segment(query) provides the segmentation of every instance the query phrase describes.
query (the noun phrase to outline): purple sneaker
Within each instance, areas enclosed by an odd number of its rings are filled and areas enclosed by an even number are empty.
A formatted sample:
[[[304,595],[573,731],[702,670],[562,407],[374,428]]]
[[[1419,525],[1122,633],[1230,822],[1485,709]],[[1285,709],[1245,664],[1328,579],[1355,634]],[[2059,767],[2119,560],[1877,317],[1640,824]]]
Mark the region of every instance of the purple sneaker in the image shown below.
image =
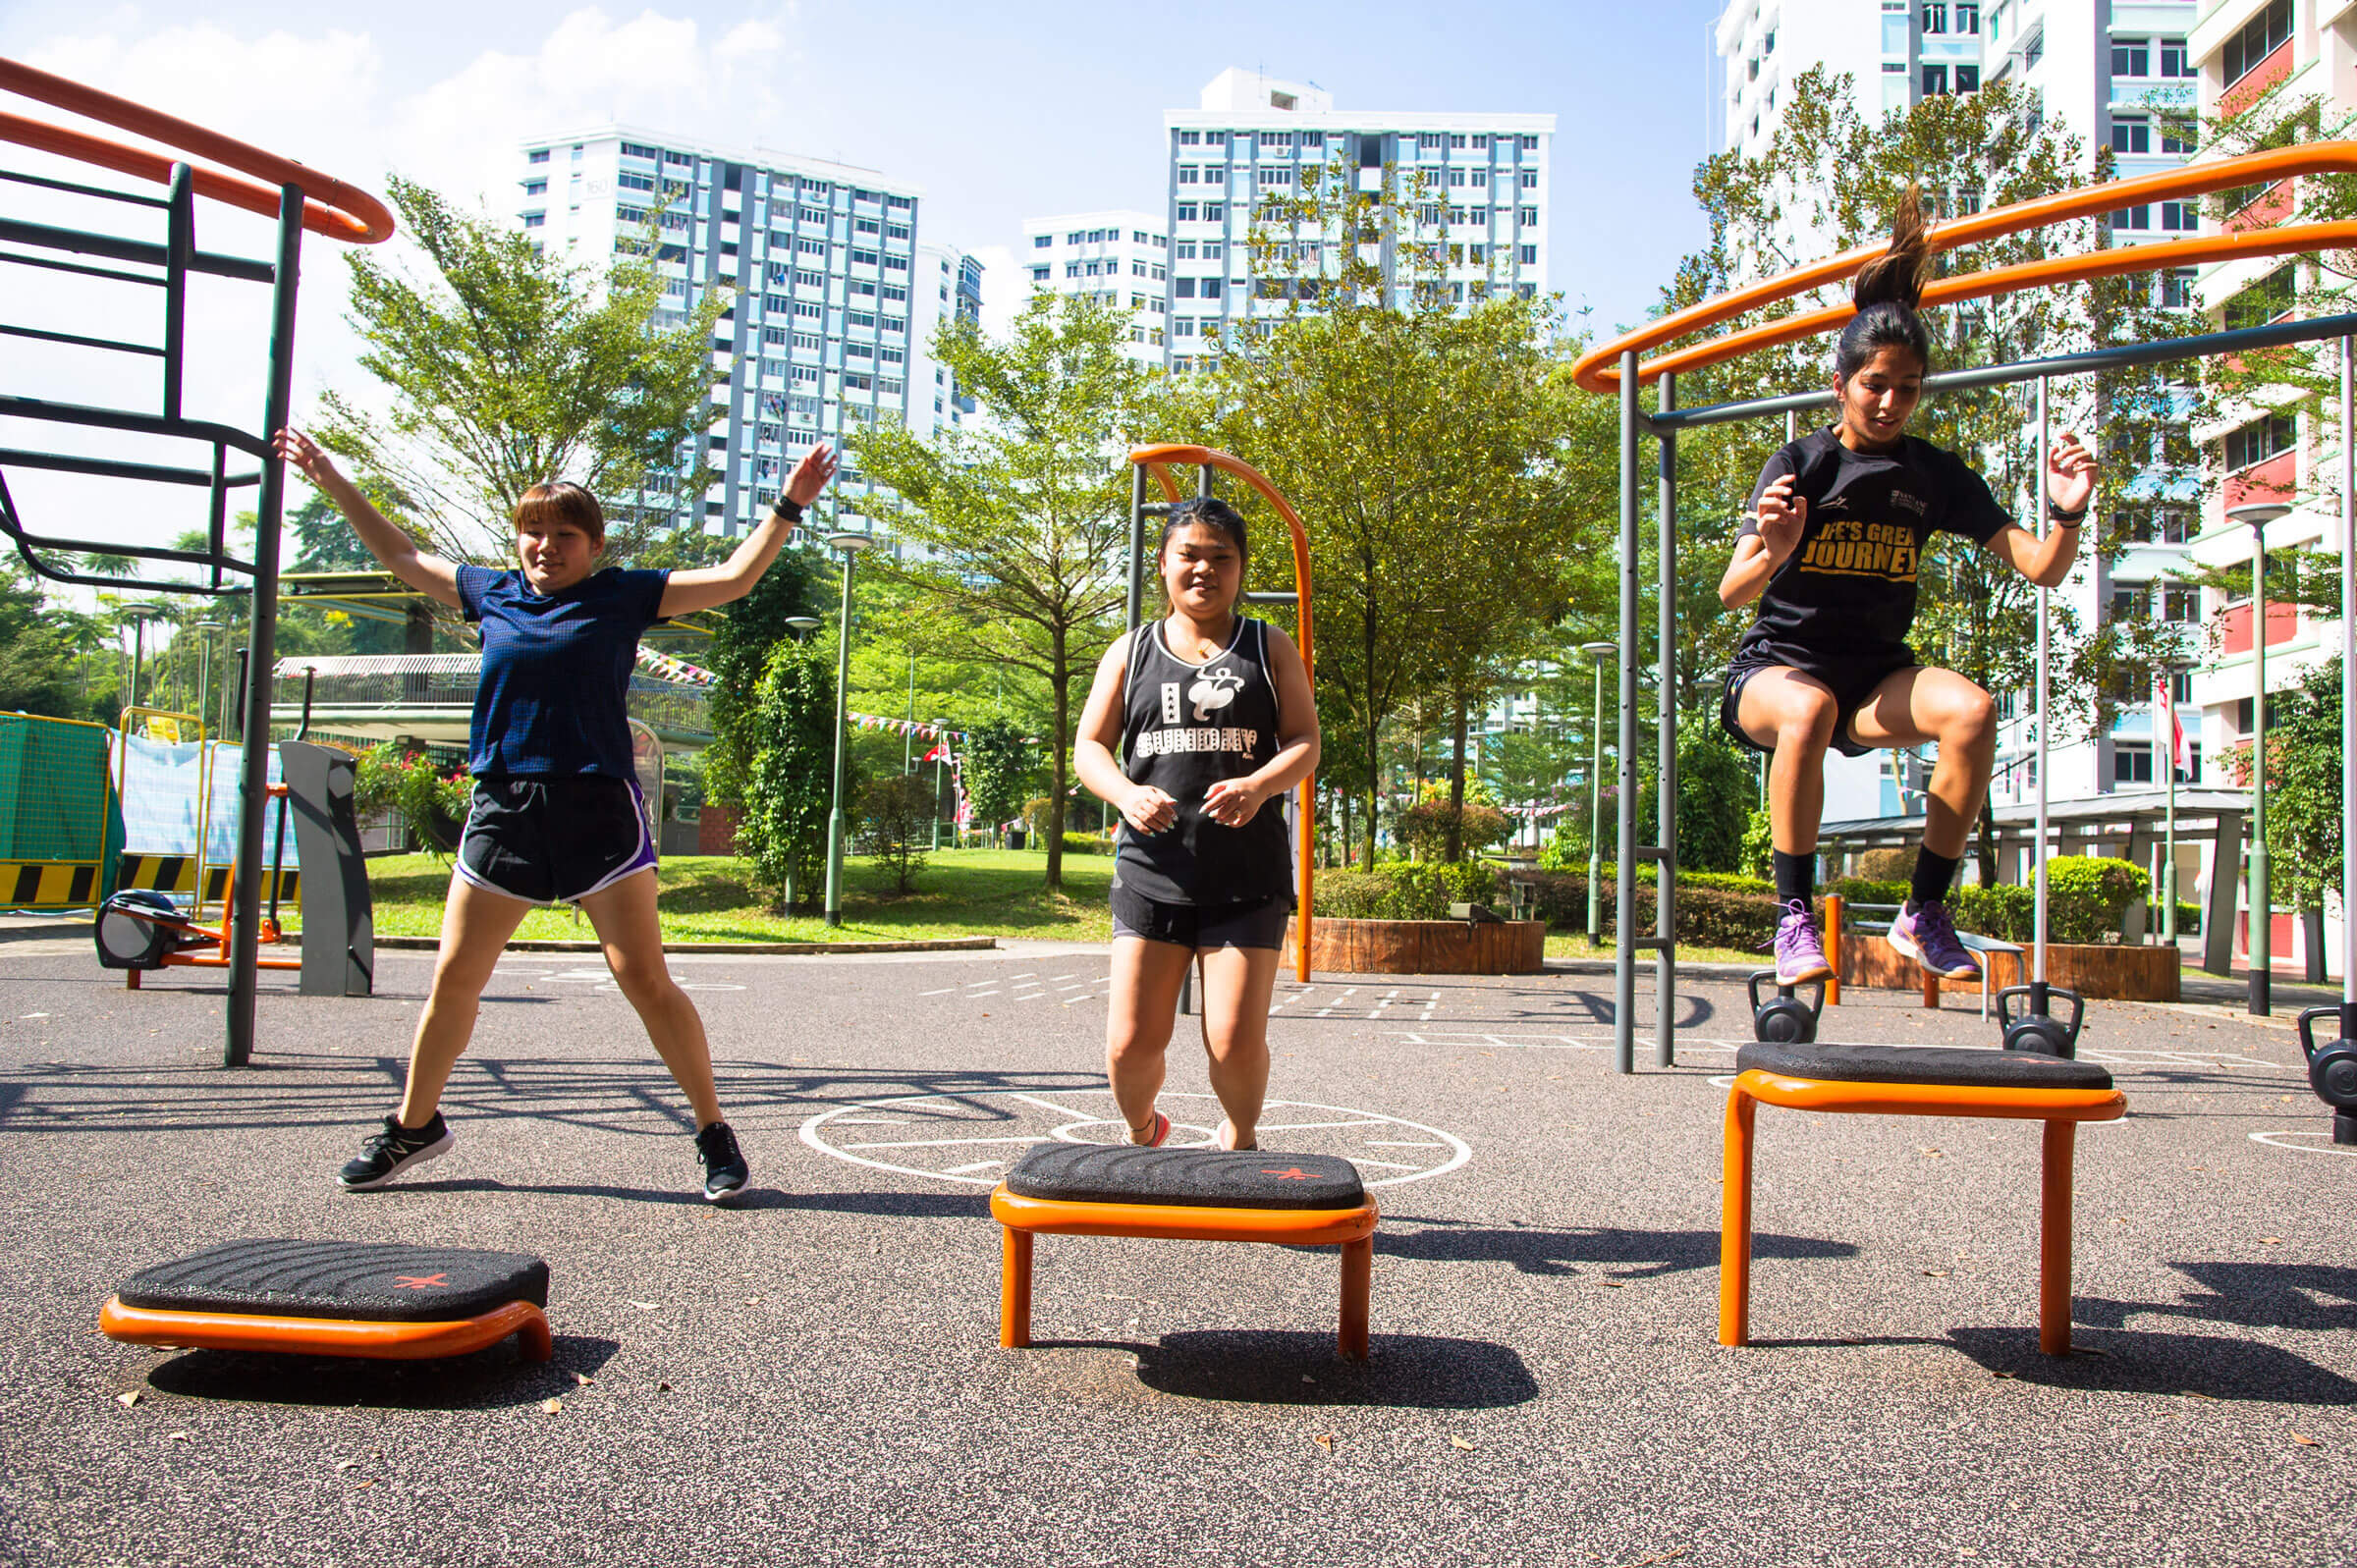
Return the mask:
[[[1774,944],[1777,983],[1780,987],[1794,986],[1831,977],[1832,969],[1824,949],[1820,933],[1807,903],[1796,898],[1785,905],[1786,912],[1780,921]]]
[[[1980,980],[1982,973],[1979,963],[1962,945],[1944,902],[1932,899],[1919,907],[1904,903],[1891,925],[1886,939],[1897,952],[1916,961],[1927,973],[1950,980]]]

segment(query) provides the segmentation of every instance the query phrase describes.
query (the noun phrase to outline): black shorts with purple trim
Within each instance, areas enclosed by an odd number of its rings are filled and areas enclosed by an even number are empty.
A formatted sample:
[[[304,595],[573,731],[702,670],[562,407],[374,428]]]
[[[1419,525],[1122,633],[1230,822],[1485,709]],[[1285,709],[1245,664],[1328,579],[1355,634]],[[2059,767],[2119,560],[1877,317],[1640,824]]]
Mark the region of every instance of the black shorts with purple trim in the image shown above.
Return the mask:
[[[1115,938],[1131,937],[1197,949],[1230,947],[1282,950],[1294,900],[1289,892],[1247,902],[1208,905],[1180,904],[1147,897],[1116,883],[1110,896]]]
[[[457,859],[457,872],[469,883],[506,896],[536,904],[576,902],[658,863],[642,797],[635,781],[584,775],[562,777],[477,777]]]
[[[1785,667],[1824,684],[1835,696],[1836,707],[1832,748],[1844,756],[1864,756],[1876,749],[1854,739],[1853,719],[1889,676],[1920,665],[1913,652],[1903,646],[1892,652],[1880,655],[1795,658],[1788,649],[1740,648],[1726,677],[1720,717],[1723,730],[1744,750],[1771,756],[1774,748],[1762,746],[1745,733],[1739,723],[1740,695],[1745,682],[1763,670]]]

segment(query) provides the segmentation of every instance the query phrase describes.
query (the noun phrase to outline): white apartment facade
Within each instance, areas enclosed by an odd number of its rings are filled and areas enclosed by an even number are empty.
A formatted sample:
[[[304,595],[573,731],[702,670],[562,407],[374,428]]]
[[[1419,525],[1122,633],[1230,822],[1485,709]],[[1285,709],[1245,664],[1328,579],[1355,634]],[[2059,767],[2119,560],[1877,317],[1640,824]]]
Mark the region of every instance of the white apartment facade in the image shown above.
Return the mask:
[[[1110,209],[1030,219],[1024,223],[1016,261],[1030,290],[1090,298],[1129,312],[1125,352],[1138,362],[1162,366],[1168,307],[1170,240],[1164,217],[1135,209]]]
[[[2190,0],[2130,4],[2100,0],[1732,0],[1717,23],[1724,146],[1755,156],[1764,151],[1790,103],[1791,82],[1815,64],[1851,76],[1860,109],[1870,117],[2007,80],[2031,92],[2043,122],[2064,128],[2091,151],[2109,146],[2120,178],[2189,162],[2194,150],[2167,112],[2194,106],[2194,65],[2189,41],[2201,7]],[[2196,613],[2193,593],[2172,581],[2194,534],[2194,485],[2148,474],[2131,486],[2138,543],[2111,562],[2087,560],[2059,592],[2088,627],[2110,615],[2154,615],[2191,622]],[[2050,748],[2050,801],[2149,787],[2155,779],[2151,706],[2126,705],[2109,730],[2088,741]],[[1828,758],[1826,819],[1831,821],[1898,816],[1922,809],[1899,758]],[[2034,720],[2021,693],[1999,693],[2002,727],[1993,796],[2001,804],[2029,800],[2036,792]],[[2198,230],[2198,206],[2188,200],[2122,209],[2108,218],[2114,244],[2174,239]],[[2193,277],[2183,270],[2153,280],[2159,301],[2189,303]],[[1795,234],[1786,248],[1797,259],[1822,254],[1827,246]],[[2070,410],[2069,389],[2056,387],[2056,407]],[[2180,886],[2193,886],[2188,860]]]
[[[639,128],[609,125],[523,143],[517,218],[539,243],[594,267],[655,220],[667,304],[683,313],[709,290],[729,290],[734,301],[717,325],[712,346],[713,403],[726,410],[709,435],[710,460],[721,476],[704,496],[680,495],[671,476],[654,475],[645,503],[668,506],[680,522],[729,536],[757,525],[795,460],[812,445],[880,419],[901,419],[921,433],[962,413],[957,390],[921,351],[926,325],[950,313],[979,314],[980,266],[960,251],[918,240],[922,190],[872,170],[794,154],[736,152]],[[840,471],[826,506],[847,523],[873,515],[872,485],[852,466]]]
[[[1165,113],[1170,287],[1166,361],[1174,372],[1215,368],[1229,333],[1294,307],[1283,297],[1263,297],[1252,282],[1250,243],[1259,199],[1299,188],[1300,174],[1340,159],[1371,189],[1387,167],[1423,172],[1431,196],[1420,215],[1418,237],[1444,238],[1453,248],[1450,284],[1461,301],[1476,285],[1542,296],[1548,292],[1549,256],[1545,234],[1550,202],[1554,115],[1340,111],[1326,89],[1231,68],[1203,87],[1197,108]],[[1301,256],[1306,274],[1340,270],[1335,257],[1318,253]],[[1392,242],[1385,240],[1379,260],[1388,279],[1395,275]]]

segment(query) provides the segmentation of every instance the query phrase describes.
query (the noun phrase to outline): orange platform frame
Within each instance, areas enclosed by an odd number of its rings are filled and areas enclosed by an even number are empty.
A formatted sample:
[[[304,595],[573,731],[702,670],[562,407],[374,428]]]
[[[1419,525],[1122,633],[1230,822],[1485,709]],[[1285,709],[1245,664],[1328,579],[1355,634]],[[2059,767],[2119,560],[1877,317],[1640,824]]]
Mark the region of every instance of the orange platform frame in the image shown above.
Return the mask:
[[[195,1348],[401,1360],[438,1359],[471,1353],[516,1334],[524,1360],[543,1363],[553,1355],[553,1339],[542,1309],[527,1301],[514,1301],[469,1319],[434,1322],[399,1322],[214,1312],[153,1310],[127,1306],[114,1296],[101,1308],[100,1329],[108,1337],[125,1342],[171,1348]]]
[[[1294,640],[1314,693],[1316,676],[1309,547],[1304,526],[1292,506],[1277,487],[1248,462],[1217,449],[1185,444],[1155,444],[1131,450],[1128,462],[1145,470],[1158,483],[1169,505],[1183,499],[1169,469],[1173,463],[1214,469],[1236,476],[1268,503],[1288,525],[1295,575],[1296,630]],[[1314,773],[1296,786],[1300,831],[1295,848],[1298,892],[1295,932],[1295,974],[1301,982],[1309,981],[1317,822]]]
[[[1373,1240],[1380,1214],[1372,1197],[1350,1209],[1295,1210],[1214,1208],[1032,1199],[1014,1193],[1002,1182],[991,1194],[991,1215],[1004,1227],[1000,1343],[1009,1349],[1030,1346],[1034,1236],[1041,1233],[1163,1239],[1275,1243],[1293,1246],[1341,1245],[1342,1253],[1339,1353],[1348,1359],[1365,1361],[1369,1353],[1369,1308]]]
[[[1803,1078],[1752,1069],[1739,1073],[1728,1094],[1725,1130],[1719,1342],[1730,1346],[1748,1345],[1754,1128],[1757,1105],[1766,1104],[1795,1110],[2038,1120],[2043,1121],[2040,1246],[2039,1341],[2042,1352],[2058,1357],[2070,1351],[2073,1160],[2077,1122],[2118,1120],[2125,1112],[2125,1095],[2113,1089],[2053,1089],[1865,1082]]]

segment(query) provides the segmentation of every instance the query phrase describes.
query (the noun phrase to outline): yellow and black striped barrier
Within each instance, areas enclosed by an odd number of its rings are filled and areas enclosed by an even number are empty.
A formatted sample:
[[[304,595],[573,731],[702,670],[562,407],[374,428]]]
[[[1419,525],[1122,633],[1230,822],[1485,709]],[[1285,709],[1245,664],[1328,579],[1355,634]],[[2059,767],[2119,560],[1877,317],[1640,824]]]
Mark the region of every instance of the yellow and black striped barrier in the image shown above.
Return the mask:
[[[198,862],[194,856],[125,852],[121,855],[117,888],[149,890],[166,892],[196,893]],[[231,867],[219,864],[205,865],[202,902],[215,904],[227,894]],[[300,868],[290,867],[281,870],[278,895],[282,904],[299,899]],[[266,867],[261,876],[261,897],[266,901],[271,895],[271,876]]]
[[[12,908],[42,907],[70,908],[96,904],[98,893],[98,863],[94,861],[0,861],[0,903]]]

